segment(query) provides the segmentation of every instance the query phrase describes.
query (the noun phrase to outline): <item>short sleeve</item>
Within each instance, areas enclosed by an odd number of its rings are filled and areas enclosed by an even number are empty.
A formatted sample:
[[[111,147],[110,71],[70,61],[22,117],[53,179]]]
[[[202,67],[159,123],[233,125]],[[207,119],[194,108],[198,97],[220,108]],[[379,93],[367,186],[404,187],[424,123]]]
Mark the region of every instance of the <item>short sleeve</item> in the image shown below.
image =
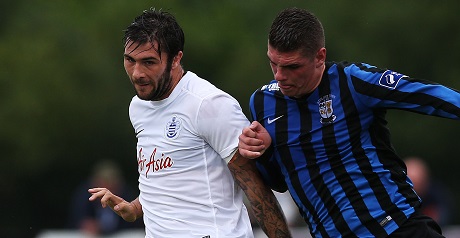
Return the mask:
[[[197,130],[204,139],[223,159],[227,157],[238,147],[238,138],[244,127],[249,126],[249,122],[236,99],[225,93],[219,93],[206,97],[203,101],[197,116]]]

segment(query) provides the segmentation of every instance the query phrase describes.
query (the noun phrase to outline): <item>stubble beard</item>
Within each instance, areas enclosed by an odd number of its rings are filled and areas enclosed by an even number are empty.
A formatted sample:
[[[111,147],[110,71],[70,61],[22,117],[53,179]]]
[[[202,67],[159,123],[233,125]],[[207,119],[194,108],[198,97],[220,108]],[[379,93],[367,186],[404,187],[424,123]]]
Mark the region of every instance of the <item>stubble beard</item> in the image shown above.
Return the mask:
[[[158,81],[157,87],[154,88],[149,94],[145,96],[141,96],[137,90],[135,90],[138,97],[143,100],[150,101],[158,101],[163,99],[166,98],[166,94],[170,93],[171,92],[172,84],[172,78],[170,72],[170,67],[167,67],[164,71],[160,77]]]

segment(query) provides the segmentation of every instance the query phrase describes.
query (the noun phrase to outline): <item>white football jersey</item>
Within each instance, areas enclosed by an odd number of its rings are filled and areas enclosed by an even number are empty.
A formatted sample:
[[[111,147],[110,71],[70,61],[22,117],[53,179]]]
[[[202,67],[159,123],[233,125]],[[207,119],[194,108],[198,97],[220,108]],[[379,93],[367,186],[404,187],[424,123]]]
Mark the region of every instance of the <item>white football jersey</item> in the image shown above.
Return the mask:
[[[235,183],[224,159],[237,148],[239,135],[244,127],[250,125],[239,104],[233,97],[191,72],[187,72],[167,99],[159,101],[150,101],[140,100],[136,95],[132,100],[129,110],[129,115],[137,137],[137,160],[139,176],[140,201],[142,205],[146,230],[146,237],[162,238],[167,237],[181,238],[196,237],[224,238],[253,237],[251,226],[246,208],[243,203],[243,192]]]

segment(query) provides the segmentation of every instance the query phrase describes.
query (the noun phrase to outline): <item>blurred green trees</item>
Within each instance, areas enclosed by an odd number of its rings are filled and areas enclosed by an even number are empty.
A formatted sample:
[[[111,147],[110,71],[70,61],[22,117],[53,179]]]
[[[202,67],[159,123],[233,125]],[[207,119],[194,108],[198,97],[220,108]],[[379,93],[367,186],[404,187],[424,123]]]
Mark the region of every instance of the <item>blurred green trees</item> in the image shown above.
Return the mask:
[[[100,158],[111,158],[121,165],[131,186],[137,186],[134,134],[128,118],[128,105],[134,93],[122,66],[122,31],[138,13],[151,6],[169,11],[175,15],[185,31],[186,37],[185,53],[183,63],[186,69],[194,71],[237,98],[247,113],[249,95],[258,87],[272,78],[266,55],[267,33],[272,20],[281,9],[290,6],[309,8],[321,19],[326,30],[326,42],[329,61],[362,61],[384,68],[390,68],[408,75],[434,81],[459,89],[460,21],[457,16],[460,6],[456,1],[342,1],[338,0],[326,1],[205,1],[189,0],[137,1],[105,0],[97,1],[55,0],[31,1],[19,0],[0,2],[0,115],[0,186],[3,214],[0,219],[0,234],[12,237],[31,236],[43,229],[64,228],[71,192],[89,174],[91,166]],[[434,174],[452,189],[456,199],[460,199],[460,188],[458,184],[460,163],[457,147],[459,142],[460,124],[456,121],[423,116],[397,111],[389,113],[389,126],[392,131],[394,145],[401,156],[418,155],[426,159]],[[453,222],[460,223],[458,214]]]

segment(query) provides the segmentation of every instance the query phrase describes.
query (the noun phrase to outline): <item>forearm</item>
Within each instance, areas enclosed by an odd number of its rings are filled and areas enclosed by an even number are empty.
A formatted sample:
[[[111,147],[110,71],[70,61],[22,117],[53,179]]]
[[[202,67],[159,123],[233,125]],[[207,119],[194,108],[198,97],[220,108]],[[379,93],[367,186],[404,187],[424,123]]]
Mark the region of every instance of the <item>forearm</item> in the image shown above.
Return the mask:
[[[254,160],[247,159],[241,156],[238,150],[228,164],[228,166],[236,182],[242,189],[245,193],[249,201],[254,214],[254,216],[260,226],[270,238],[276,237],[277,238],[291,237],[286,220],[277,200],[272,191],[267,185],[265,185],[256,167]]]
[[[130,202],[133,206],[134,207],[135,219],[136,221],[139,217],[140,219],[143,215],[142,207],[139,200],[139,197],[136,198],[136,199]]]

